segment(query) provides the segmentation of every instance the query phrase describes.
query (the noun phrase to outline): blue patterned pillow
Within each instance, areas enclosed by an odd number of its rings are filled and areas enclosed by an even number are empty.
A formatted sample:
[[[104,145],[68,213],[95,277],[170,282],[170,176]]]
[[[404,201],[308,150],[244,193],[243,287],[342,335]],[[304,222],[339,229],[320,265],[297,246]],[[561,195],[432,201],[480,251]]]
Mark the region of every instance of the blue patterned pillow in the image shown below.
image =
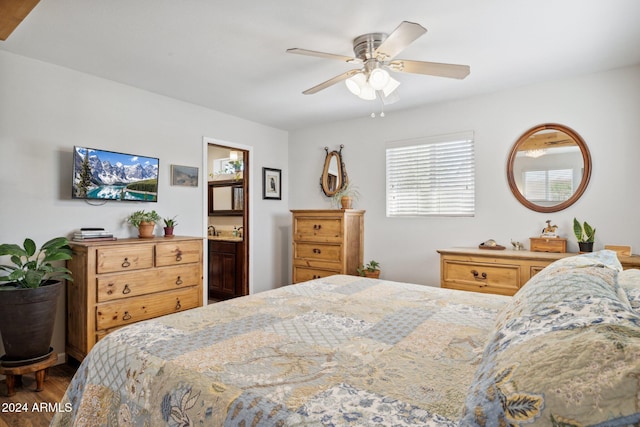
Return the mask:
[[[498,317],[493,335],[486,348],[466,400],[461,425],[497,426],[526,424],[575,426],[607,422],[612,426],[640,423],[640,413],[637,408],[637,398],[640,388],[638,380],[640,373],[640,316],[632,311],[627,301],[619,298],[618,272],[622,269],[610,263],[610,253],[568,258],[553,264],[530,280],[515,296]]]
[[[634,269],[630,269],[624,271],[619,274],[619,283],[622,289],[626,291],[627,296],[630,303],[631,308],[637,312],[640,312],[640,270]]]

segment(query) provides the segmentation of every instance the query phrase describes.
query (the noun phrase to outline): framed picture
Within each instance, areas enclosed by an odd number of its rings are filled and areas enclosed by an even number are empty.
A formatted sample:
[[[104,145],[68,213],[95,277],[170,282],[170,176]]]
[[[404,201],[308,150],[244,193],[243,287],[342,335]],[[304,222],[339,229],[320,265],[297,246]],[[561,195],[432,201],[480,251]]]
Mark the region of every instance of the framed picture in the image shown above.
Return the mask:
[[[176,165],[171,165],[171,185],[177,186],[198,187],[198,175],[199,169],[195,167]]]
[[[263,168],[263,199],[268,199],[281,200],[281,169]]]

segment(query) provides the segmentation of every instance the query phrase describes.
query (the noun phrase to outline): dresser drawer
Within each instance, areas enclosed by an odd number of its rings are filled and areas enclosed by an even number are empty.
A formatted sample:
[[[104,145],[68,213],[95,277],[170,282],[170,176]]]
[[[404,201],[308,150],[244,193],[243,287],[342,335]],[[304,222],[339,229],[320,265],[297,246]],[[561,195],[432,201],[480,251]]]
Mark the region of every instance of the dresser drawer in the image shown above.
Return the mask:
[[[200,257],[202,246],[202,242],[198,241],[169,241],[156,244],[156,266],[180,265],[181,264],[196,263],[200,262]]]
[[[129,298],[110,302],[96,307],[96,329],[98,330],[116,327],[192,308],[198,306],[198,287],[191,287],[179,290],[164,292]]]
[[[331,276],[336,274],[340,274],[340,271],[330,270],[317,269],[305,267],[294,266],[293,271],[293,282],[296,283],[310,280],[320,278]]]
[[[343,221],[341,217],[332,218],[310,217],[294,217],[293,231],[294,241],[334,242],[341,242],[343,238]]]
[[[294,243],[294,258],[299,259],[304,259],[326,261],[330,261],[340,263],[342,262],[342,256],[343,250],[341,245],[337,245],[313,243]]]
[[[519,290],[518,285],[520,282],[520,269],[519,265],[500,264],[487,264],[467,262],[451,260],[444,260],[442,265],[443,269],[443,287],[457,289],[500,294],[507,295],[513,295]]]
[[[143,245],[121,246],[98,248],[96,251],[97,260],[96,269],[98,274],[104,273],[128,271],[151,268],[154,266],[154,244]]]
[[[151,293],[198,285],[201,279],[198,268],[191,266],[173,266],[163,268],[150,270],[140,271],[133,273],[116,273],[105,275],[97,276],[97,302],[103,302],[123,298],[127,298]]]

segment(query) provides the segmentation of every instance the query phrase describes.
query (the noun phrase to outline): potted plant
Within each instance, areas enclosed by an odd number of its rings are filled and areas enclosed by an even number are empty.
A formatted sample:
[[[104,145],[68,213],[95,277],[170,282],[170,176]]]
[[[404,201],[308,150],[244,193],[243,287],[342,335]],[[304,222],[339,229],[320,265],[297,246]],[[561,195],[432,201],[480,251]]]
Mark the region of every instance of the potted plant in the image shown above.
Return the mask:
[[[574,233],[578,241],[580,252],[593,252],[593,244],[595,239],[595,235],[596,229],[590,225],[585,221],[582,225],[574,216],[573,223],[573,227]]]
[[[63,237],[57,237],[46,242],[36,252],[36,244],[31,238],[25,238],[22,248],[16,244],[0,244],[0,256],[9,256],[11,263],[0,265],[0,271],[8,274],[0,275],[0,332],[6,354],[2,359],[2,364],[16,366],[35,362],[47,357],[53,351],[50,347],[54,326],[58,295],[62,288],[62,279],[72,281],[70,272],[66,267],[55,266],[54,262],[69,260],[73,255],[67,239]]]
[[[360,196],[360,192],[356,186],[349,182],[346,182],[332,197],[332,203],[334,206],[338,206],[342,209],[351,209],[354,200],[359,200]]]
[[[127,222],[139,229],[139,238],[153,238],[154,236],[155,223],[161,219],[160,215],[154,210],[148,212],[144,210],[140,210],[133,213],[127,218]]]
[[[378,278],[380,274],[380,263],[374,260],[372,260],[367,264],[358,268],[357,269],[359,275],[371,278]]]
[[[174,227],[178,225],[177,221],[175,220],[175,216],[172,218],[164,218],[164,225],[165,223],[164,229],[164,233],[165,237],[173,237],[174,233]]]

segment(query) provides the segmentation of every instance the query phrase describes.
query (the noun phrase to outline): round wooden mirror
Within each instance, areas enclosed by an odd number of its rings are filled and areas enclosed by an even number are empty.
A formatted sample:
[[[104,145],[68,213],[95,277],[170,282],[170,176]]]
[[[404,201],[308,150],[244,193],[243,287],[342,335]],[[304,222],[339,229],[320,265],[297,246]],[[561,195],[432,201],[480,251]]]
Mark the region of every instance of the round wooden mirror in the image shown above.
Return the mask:
[[[324,166],[321,178],[321,186],[323,191],[326,196],[330,197],[336,194],[346,183],[346,174],[342,160],[341,152],[344,145],[341,145],[339,151],[333,151],[329,152],[328,147],[325,147],[326,155]]]
[[[590,179],[591,169],[591,157],[585,142],[574,130],[559,124],[544,124],[529,129],[516,141],[509,155],[507,166],[507,177],[510,188],[515,197],[526,207],[537,212],[555,212],[565,209],[577,201],[584,192]]]

